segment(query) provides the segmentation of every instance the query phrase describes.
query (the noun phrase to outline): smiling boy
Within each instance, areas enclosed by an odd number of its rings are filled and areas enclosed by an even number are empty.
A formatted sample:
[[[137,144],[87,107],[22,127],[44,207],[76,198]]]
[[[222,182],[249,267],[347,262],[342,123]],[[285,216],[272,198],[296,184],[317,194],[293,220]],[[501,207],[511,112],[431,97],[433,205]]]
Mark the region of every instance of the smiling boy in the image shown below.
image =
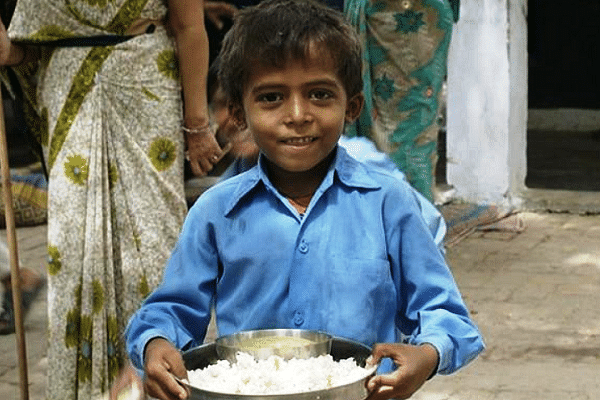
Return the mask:
[[[145,387],[150,395],[163,399],[180,398],[186,395],[171,375],[187,376],[179,351],[202,344],[214,306],[219,335],[250,329],[293,328],[320,330],[374,347],[374,358],[389,357],[397,364],[394,371],[388,359],[379,370],[382,374],[369,381],[370,399],[407,398],[435,373],[450,374],[476,357],[483,348],[482,338],[471,319],[444,259],[421,216],[415,196],[408,184],[385,172],[354,161],[337,143],[346,123],[353,123],[362,109],[360,45],[354,32],[339,13],[311,1],[268,0],[238,13],[221,51],[220,79],[229,100],[233,117],[242,128],[248,127],[261,151],[257,167],[218,184],[203,194],[191,208],[160,285],[131,320],[126,333],[129,353],[134,364],[145,371]]]
[[[300,215],[304,214],[312,197],[325,176],[335,155],[334,149],[346,122],[353,122],[361,108],[363,97],[359,92],[348,99],[342,82],[335,72],[334,61],[315,46],[311,46],[305,59],[297,62],[289,61],[288,66],[283,69],[275,67],[266,67],[258,69],[250,75],[243,97],[243,107],[235,109],[234,116],[242,123],[246,123],[263,155],[269,178],[278,191],[295,207]]]

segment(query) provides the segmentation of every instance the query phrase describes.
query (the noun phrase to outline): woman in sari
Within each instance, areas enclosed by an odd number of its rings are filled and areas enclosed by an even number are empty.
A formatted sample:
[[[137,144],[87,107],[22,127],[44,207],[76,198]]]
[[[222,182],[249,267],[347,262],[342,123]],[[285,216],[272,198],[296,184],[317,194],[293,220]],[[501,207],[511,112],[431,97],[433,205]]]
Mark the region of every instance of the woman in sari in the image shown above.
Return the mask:
[[[364,46],[363,76],[365,99],[365,106],[358,122],[348,127],[346,134],[350,136],[364,136],[372,139],[380,150],[388,153],[400,170],[404,172],[410,183],[429,200],[433,202],[434,172],[437,159],[438,116],[443,82],[446,76],[447,58],[453,22],[458,19],[458,0],[346,0],[344,6],[347,17],[356,28],[361,36]]]
[[[186,212],[183,171],[184,150],[194,174],[201,175],[208,171],[222,154],[208,123],[205,84],[208,65],[208,42],[204,28],[203,0],[19,0],[7,33],[3,25],[0,32],[0,65],[14,66],[21,78],[21,85],[37,118],[30,118],[43,148],[48,177],[48,400],[94,399],[105,398],[125,359],[121,335],[129,317],[161,280],[163,268],[177,237]],[[170,33],[167,29],[167,10]]]

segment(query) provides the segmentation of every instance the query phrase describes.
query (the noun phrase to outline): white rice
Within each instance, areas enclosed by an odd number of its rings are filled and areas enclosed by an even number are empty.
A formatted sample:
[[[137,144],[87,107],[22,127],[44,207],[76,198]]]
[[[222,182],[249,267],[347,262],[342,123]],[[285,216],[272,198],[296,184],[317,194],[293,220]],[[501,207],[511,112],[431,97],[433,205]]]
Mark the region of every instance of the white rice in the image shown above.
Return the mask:
[[[205,368],[188,371],[188,377],[190,385],[203,390],[214,392],[233,394],[252,395],[289,394],[321,390],[355,382],[368,376],[374,370],[358,366],[355,360],[351,358],[335,361],[331,355],[325,355],[314,358],[304,359],[291,359],[287,361],[278,356],[271,356],[265,360],[255,360],[252,355],[245,353],[236,353],[237,363],[231,363],[226,360],[221,360],[216,363]]]

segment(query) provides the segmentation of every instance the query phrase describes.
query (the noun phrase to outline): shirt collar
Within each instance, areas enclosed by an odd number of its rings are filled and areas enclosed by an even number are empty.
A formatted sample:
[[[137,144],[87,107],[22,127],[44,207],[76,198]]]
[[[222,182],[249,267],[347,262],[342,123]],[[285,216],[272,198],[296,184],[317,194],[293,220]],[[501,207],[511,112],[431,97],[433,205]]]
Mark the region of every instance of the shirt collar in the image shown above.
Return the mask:
[[[335,159],[323,181],[314,196],[319,196],[334,184],[334,177],[337,177],[340,183],[348,187],[367,189],[378,189],[382,186],[372,178],[364,165],[348,155],[344,148],[337,146]],[[258,164],[244,174],[244,178],[239,180],[237,185],[232,195],[231,200],[225,210],[226,215],[230,213],[240,202],[243,198],[256,188],[263,186],[266,190],[275,194],[277,191],[269,179],[266,173],[264,156],[261,154],[259,158]]]

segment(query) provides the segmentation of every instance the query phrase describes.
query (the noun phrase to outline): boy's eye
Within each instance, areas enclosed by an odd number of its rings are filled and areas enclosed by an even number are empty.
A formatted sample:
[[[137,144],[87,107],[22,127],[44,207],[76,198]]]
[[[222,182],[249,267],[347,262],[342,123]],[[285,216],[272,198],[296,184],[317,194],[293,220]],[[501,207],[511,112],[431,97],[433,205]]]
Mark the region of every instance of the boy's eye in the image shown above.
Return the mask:
[[[316,100],[321,100],[319,101],[327,100],[333,97],[334,96],[333,92],[332,92],[328,90],[318,89],[310,92],[310,98]]]
[[[281,93],[273,92],[269,93],[264,93],[257,96],[257,100],[260,102],[264,102],[268,103],[277,102],[282,100],[283,96]]]

